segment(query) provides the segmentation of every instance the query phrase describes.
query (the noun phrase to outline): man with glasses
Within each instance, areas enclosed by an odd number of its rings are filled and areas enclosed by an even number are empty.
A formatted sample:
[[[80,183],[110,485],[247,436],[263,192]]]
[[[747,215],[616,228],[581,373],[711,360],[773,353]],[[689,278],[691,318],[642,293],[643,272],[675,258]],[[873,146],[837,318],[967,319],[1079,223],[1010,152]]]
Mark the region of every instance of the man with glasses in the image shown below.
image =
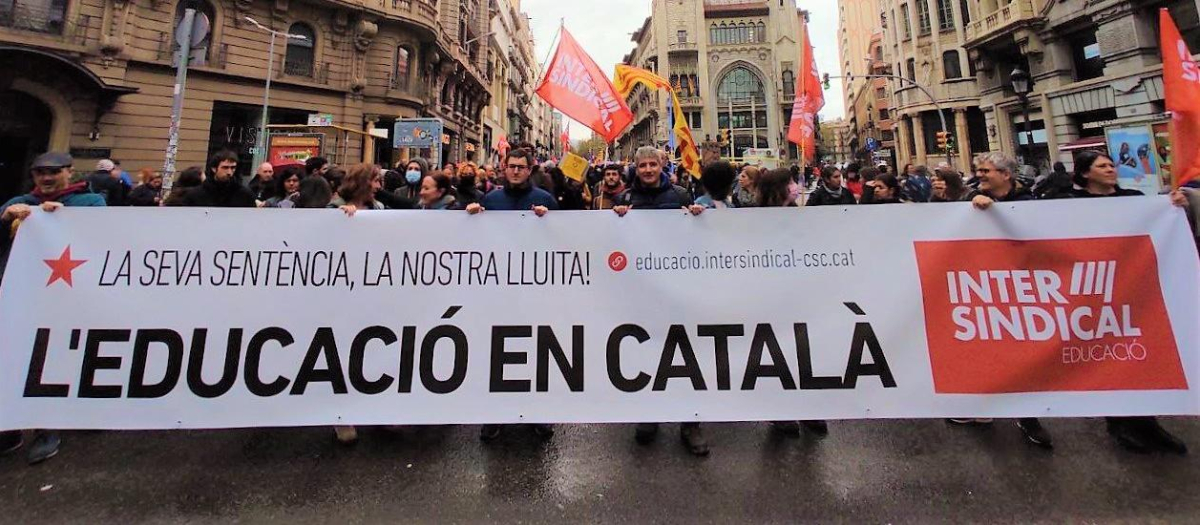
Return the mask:
[[[68,154],[51,152],[37,156],[31,167],[34,188],[31,193],[13,198],[0,207],[0,229],[4,234],[0,244],[0,278],[6,262],[11,243],[21,223],[30,216],[35,206],[46,212],[53,212],[65,206],[107,206],[104,197],[91,191],[86,181],[71,184],[73,158]],[[35,431],[28,452],[28,463],[35,464],[46,460],[57,454],[61,440],[57,432],[47,431]],[[23,445],[23,437],[20,431],[0,432],[0,454],[14,451]]]
[[[505,157],[504,170],[505,185],[501,188],[493,190],[483,197],[482,202],[469,204],[465,209],[472,216],[487,210],[500,211],[521,211],[532,210],[537,217],[543,217],[549,210],[558,209],[556,199],[548,192],[534,186],[530,180],[534,163],[533,155],[527,150],[518,148],[509,151]],[[481,428],[480,437],[481,441],[490,442],[499,437],[505,425],[489,424]],[[533,424],[533,430],[542,439],[547,440],[553,436],[554,432],[553,426],[549,424]]]
[[[468,213],[474,215],[486,210],[501,211],[532,211],[539,217],[543,216],[550,210],[558,209],[556,199],[548,192],[534,186],[530,180],[534,163],[533,155],[529,151],[522,149],[514,149],[507,153],[504,173],[505,187],[488,192],[479,203],[470,204],[465,208]]]

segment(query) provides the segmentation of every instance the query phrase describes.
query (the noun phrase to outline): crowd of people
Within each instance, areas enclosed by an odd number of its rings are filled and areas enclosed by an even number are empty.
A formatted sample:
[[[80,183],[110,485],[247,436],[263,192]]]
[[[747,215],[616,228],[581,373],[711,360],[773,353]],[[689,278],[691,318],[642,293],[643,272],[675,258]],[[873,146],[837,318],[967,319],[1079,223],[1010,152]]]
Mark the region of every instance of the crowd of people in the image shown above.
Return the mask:
[[[476,214],[492,211],[531,211],[539,217],[556,210],[610,210],[621,216],[641,210],[686,209],[695,215],[721,208],[875,205],[912,203],[969,202],[982,211],[998,202],[1142,195],[1119,186],[1114,160],[1105,153],[1085,150],[1075,158],[1073,175],[1060,163],[1050,175],[1033,181],[1021,178],[1018,161],[1000,152],[978,155],[968,177],[945,164],[934,169],[910,165],[895,173],[887,166],[822,166],[806,172],[797,167],[772,169],[732,163],[706,154],[700,179],[689,176],[657,148],[638,148],[632,163],[605,163],[591,166],[583,176],[569,177],[554,163],[536,161],[531,148],[520,144],[504,154],[497,166],[448,162],[439,168],[422,158],[413,158],[390,169],[371,164],[335,166],[319,156],[302,163],[261,164],[247,184],[235,176],[239,158],[232,152],[216,152],[204,168],[191,167],[177,174],[169,193],[162,195],[162,176],[144,169],[136,187],[115,161],[101,160],[95,172],[81,179],[75,176],[70,155],[49,152],[38,157],[31,167],[33,191],[10,200],[0,208],[0,227],[6,234],[0,261],[0,279],[10,241],[34,206],[50,212],[65,206],[174,206],[264,208],[336,208],[351,216],[361,210],[456,210]],[[1160,451],[1184,454],[1188,447],[1150,417],[1109,417],[1106,429],[1122,447],[1141,452]],[[56,432],[36,432],[28,451],[31,464],[56,455],[61,440]],[[829,432],[824,420],[772,422],[773,430],[795,437],[806,431],[822,437]],[[1021,418],[1016,423],[1025,439],[1035,445],[1051,449],[1052,437],[1036,418]],[[681,440],[689,452],[706,456],[710,448],[699,423],[681,424]],[[1189,187],[1171,192],[1173,204],[1190,209],[1194,228],[1196,207],[1187,205],[1200,189],[1194,180]],[[24,443],[21,432],[0,433],[0,451],[14,451]],[[659,425],[645,422],[636,426],[635,439],[644,444],[655,440]],[[355,427],[339,426],[334,429],[338,441],[352,444],[357,438]],[[500,437],[504,425],[484,425],[479,437],[487,442]],[[554,436],[553,425],[532,425],[533,430],[546,440]],[[991,419],[951,419],[954,425],[988,425]]]

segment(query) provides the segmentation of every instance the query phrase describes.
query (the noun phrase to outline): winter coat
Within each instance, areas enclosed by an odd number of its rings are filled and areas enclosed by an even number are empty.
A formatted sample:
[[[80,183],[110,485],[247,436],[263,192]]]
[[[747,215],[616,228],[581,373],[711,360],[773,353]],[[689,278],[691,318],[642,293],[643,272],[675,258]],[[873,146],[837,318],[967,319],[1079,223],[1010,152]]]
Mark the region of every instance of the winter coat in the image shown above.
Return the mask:
[[[840,187],[836,192],[830,190],[826,185],[821,185],[811,193],[806,204],[810,206],[843,205],[852,205],[857,203],[854,195],[847,187]]]
[[[1010,192],[1000,198],[996,198],[986,194],[977,189],[970,192],[963,198],[963,201],[971,201],[977,196],[983,195],[991,197],[994,201],[1001,202],[1009,202],[1034,200],[1033,194],[1026,189],[1014,186]]]
[[[631,206],[635,209],[678,209],[693,204],[693,199],[687,190],[679,186],[670,184],[669,176],[663,174],[660,178],[659,184],[655,187],[647,187],[642,183],[640,178],[635,179],[631,188],[622,194],[618,199],[618,205]]]
[[[58,202],[68,207],[101,207],[106,206],[106,202],[102,196],[91,192],[87,182],[81,182],[67,187],[62,191],[52,195],[42,195],[35,193],[24,194],[13,198],[0,207],[0,216],[13,204],[24,204],[30,206],[39,206],[44,202]],[[12,222],[0,222],[0,280],[2,280],[9,253],[14,232]]]
[[[188,207],[246,208],[256,208],[257,204],[253,193],[247,188],[231,178],[224,182],[219,182],[214,178],[208,178],[201,185],[186,192],[181,199],[181,205]]]
[[[156,201],[159,195],[159,190],[153,188],[145,184],[142,184],[132,190],[128,197],[128,204],[132,206],[150,207],[159,205]]]
[[[534,187],[527,182],[525,188],[505,188],[494,190],[485,195],[480,203],[486,210],[495,211],[528,211],[534,206],[543,206],[550,210],[558,210],[558,205],[555,198],[547,191]]]
[[[122,206],[127,205],[128,188],[121,182],[119,178],[113,178],[111,173],[107,171],[98,171],[88,176],[87,181],[91,187],[91,191],[103,197],[108,206]]]

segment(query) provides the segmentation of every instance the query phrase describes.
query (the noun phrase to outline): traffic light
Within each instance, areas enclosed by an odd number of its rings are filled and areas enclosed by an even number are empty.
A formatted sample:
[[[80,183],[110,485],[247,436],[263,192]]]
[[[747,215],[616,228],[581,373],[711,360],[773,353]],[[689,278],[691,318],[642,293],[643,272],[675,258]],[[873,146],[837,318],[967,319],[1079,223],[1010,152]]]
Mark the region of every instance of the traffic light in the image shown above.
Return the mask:
[[[824,73],[822,81],[823,89],[828,91],[831,87],[831,79],[829,73]]]
[[[944,131],[940,131],[936,133],[939,148],[943,151],[948,151],[952,148],[953,140],[952,135],[948,132]]]

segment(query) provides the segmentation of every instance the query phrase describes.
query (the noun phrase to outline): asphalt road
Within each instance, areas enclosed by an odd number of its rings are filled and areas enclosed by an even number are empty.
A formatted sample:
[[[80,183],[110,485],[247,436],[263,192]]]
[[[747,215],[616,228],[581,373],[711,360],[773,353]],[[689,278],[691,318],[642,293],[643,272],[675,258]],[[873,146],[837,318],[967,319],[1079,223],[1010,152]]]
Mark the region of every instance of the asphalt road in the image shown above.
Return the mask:
[[[510,429],[499,441],[485,446],[477,440],[478,427],[410,427],[397,434],[379,429],[361,429],[359,443],[351,448],[335,445],[330,428],[141,432],[67,432],[59,456],[39,466],[26,466],[23,453],[0,458],[0,520],[7,523],[245,522],[249,523],[502,522],[506,523],[573,522],[641,523],[818,522],[921,523],[1135,522],[1190,523],[1200,522],[1200,469],[1195,456],[1139,455],[1118,449],[1105,432],[1102,419],[1044,420],[1056,440],[1057,450],[1047,452],[1025,445],[1012,421],[999,421],[991,429],[952,427],[939,420],[831,422],[827,439],[778,437],[764,424],[723,424],[706,426],[713,449],[710,458],[692,458],[681,448],[675,424],[664,427],[656,444],[646,447],[634,444],[630,425],[564,426],[549,443],[540,443],[527,428]],[[1200,420],[1170,419],[1163,424],[1194,447],[1200,449]]]

